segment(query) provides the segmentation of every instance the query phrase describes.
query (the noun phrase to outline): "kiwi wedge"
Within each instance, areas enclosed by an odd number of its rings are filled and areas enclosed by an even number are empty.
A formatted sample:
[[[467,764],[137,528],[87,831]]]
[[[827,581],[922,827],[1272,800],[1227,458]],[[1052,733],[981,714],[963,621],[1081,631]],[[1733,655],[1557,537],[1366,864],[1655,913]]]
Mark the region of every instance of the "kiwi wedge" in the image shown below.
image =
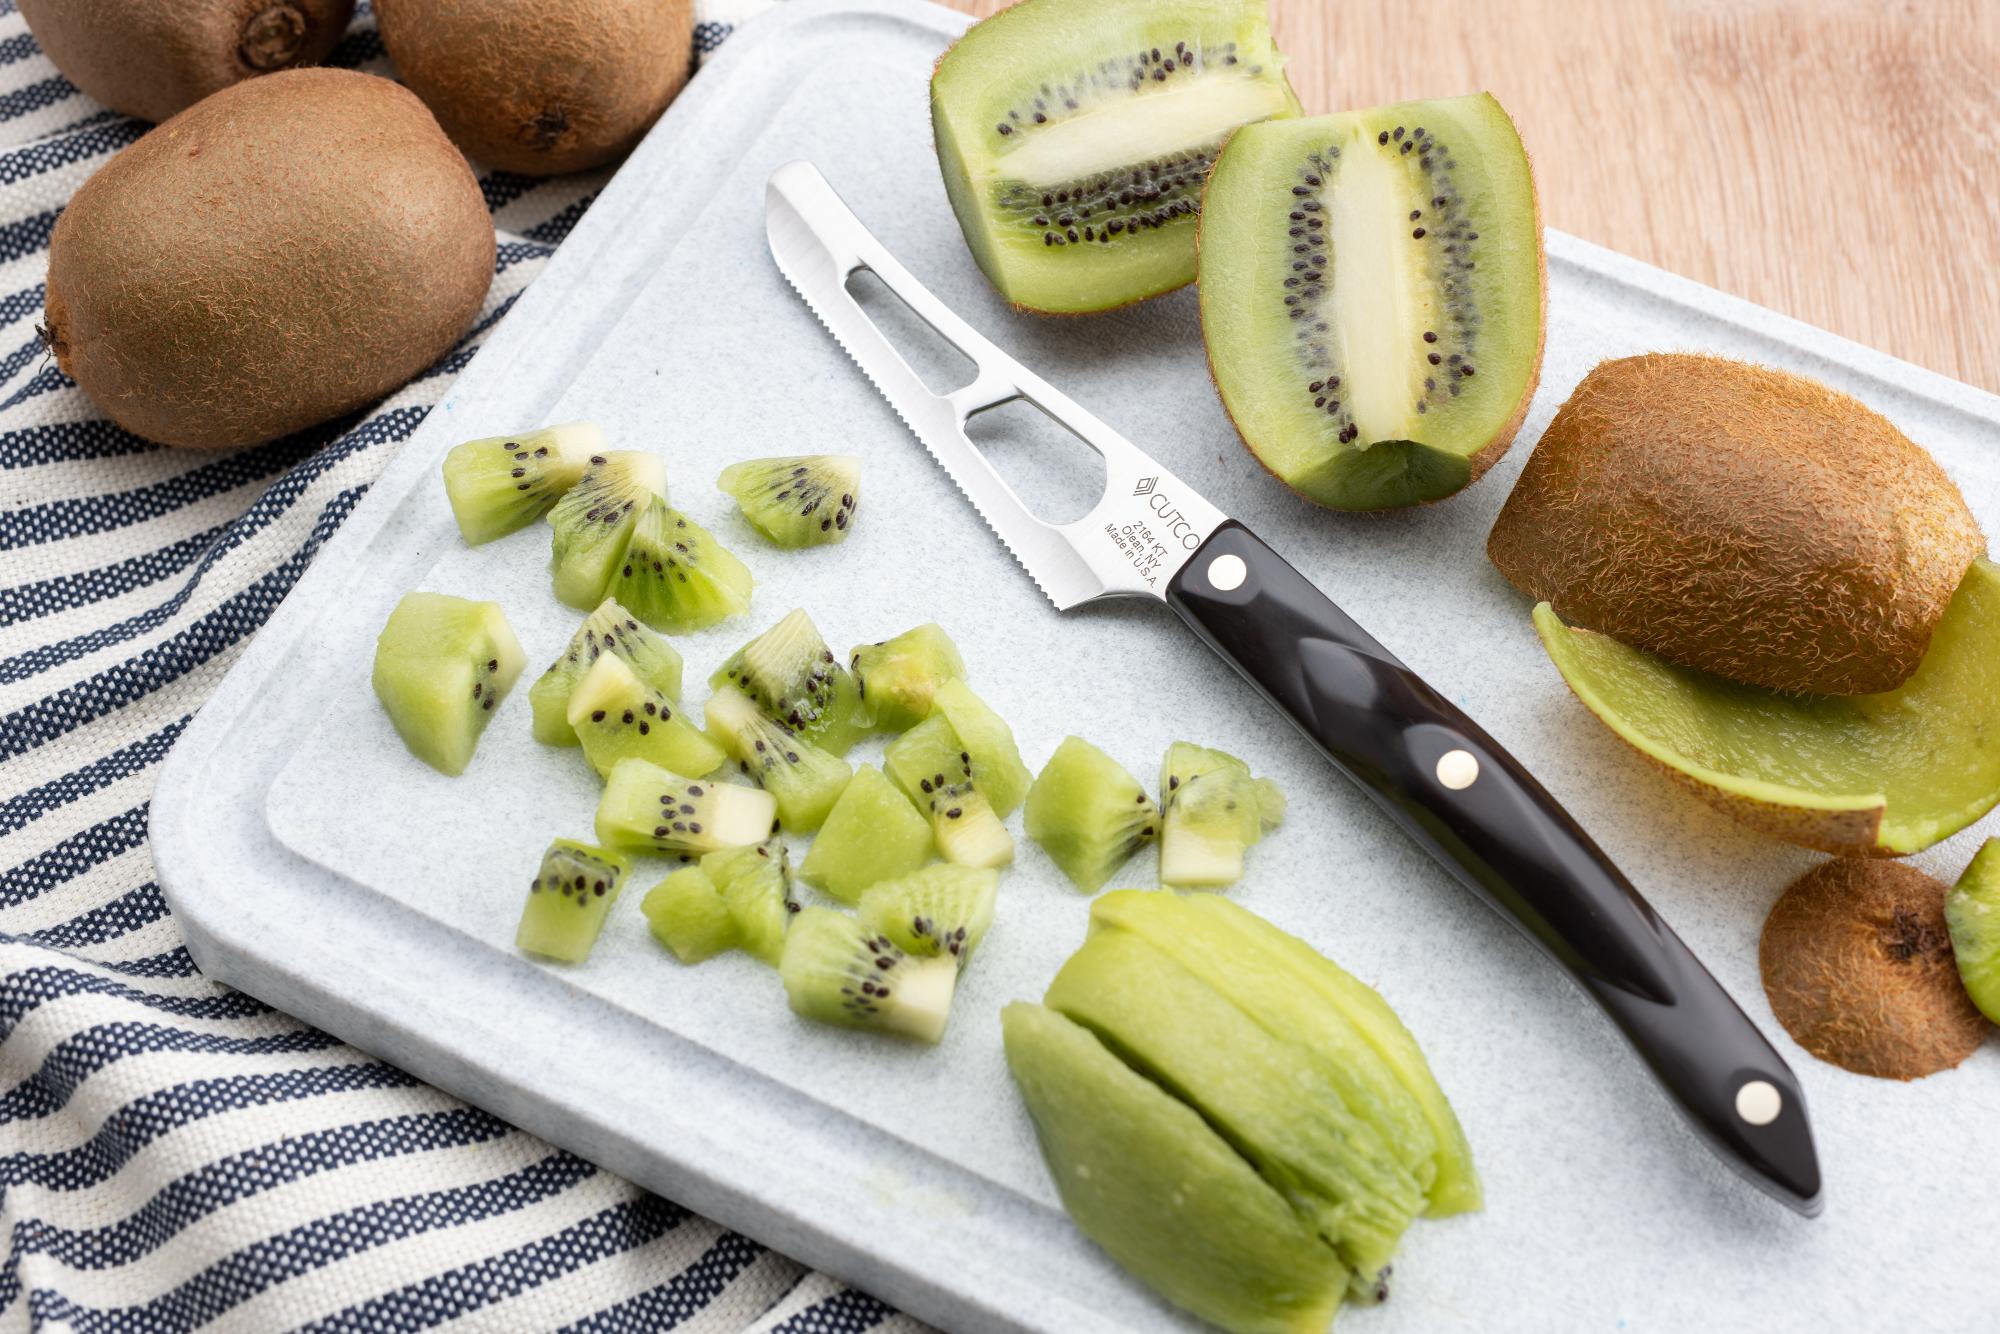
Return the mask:
[[[683,717],[665,694],[642,681],[624,659],[614,653],[604,653],[582,677],[570,696],[566,721],[579,739],[586,758],[602,778],[622,759],[638,757],[693,779],[713,772],[726,758],[722,749]]]
[[[725,906],[736,931],[737,944],[751,956],[774,966],[779,963],[790,921],[801,908],[792,895],[792,878],[788,852],[782,841],[772,838],[758,845],[709,853],[701,859],[700,870],[708,877]]]
[[[1791,692],[1851,695],[1893,690],[1913,675],[1966,570],[1987,544],[1956,486],[1928,453],[1863,403],[1808,378],[1715,356],[1650,354],[1599,363],[1577,386],[1535,446],[1490,535],[1487,554],[1511,583],[1573,623],[1687,666],[1743,682]]]
[[[1225,752],[1176,741],[1163,759],[1160,786],[1163,797],[1160,873],[1161,884],[1183,888],[1227,886],[1242,878],[1246,851],[1283,820],[1286,802],[1274,780],[1254,778],[1246,763]]]
[[[596,810],[595,827],[600,842],[614,847],[659,852],[704,854],[722,849],[755,846],[775,831],[776,805],[769,793],[745,786],[708,779],[689,779],[640,758],[627,758],[612,767]]]
[[[590,952],[630,870],[630,860],[618,852],[560,838],[548,848],[530,890],[516,936],[516,947],[525,952],[567,963],[583,962]]]
[[[861,921],[907,953],[920,956],[946,955],[962,967],[969,961],[991,923],[997,898],[998,871],[939,863],[900,878],[876,883],[861,896],[857,913]]]
[[[567,717],[570,697],[578,682],[603,653],[621,657],[638,679],[675,702],[680,698],[683,664],[680,654],[662,638],[647,628],[613,599],[607,599],[584,621],[560,657],[536,681],[529,691],[535,739],[550,746],[573,746],[581,744]]]
[[[952,957],[913,957],[851,916],[831,909],[812,907],[798,913],[784,939],[779,969],[791,1008],[801,1016],[819,1023],[880,1031],[935,1044],[943,1035],[959,970]]]
[[[925,623],[885,641],[855,647],[850,653],[850,671],[878,729],[902,732],[929,716],[936,689],[947,681],[966,676],[964,661],[952,640],[937,623]]]
[[[941,685],[933,695],[934,710],[944,718],[968,755],[972,773],[998,815],[1004,818],[1020,806],[1034,777],[1022,761],[1012,730],[1004,720],[969,688],[961,678]]]
[[[704,629],[748,609],[754,582],[748,569],[711,534],[655,494],[638,514],[628,543],[611,572],[607,591],[643,622],[666,633]]]
[[[700,865],[680,867],[648,892],[640,904],[652,935],[683,964],[695,964],[740,945],[742,936],[727,903]]]
[[[577,422],[518,434],[483,438],[464,442],[450,449],[442,465],[443,481],[451,508],[465,542],[476,546],[518,530],[543,517],[581,477],[590,459],[605,452],[603,432],[592,422]]]
[[[749,524],[778,547],[793,549],[843,542],[850,531],[859,497],[860,458],[850,455],[817,455],[753,459],[729,465],[718,478],[718,487],[732,496]]]
[[[655,455],[627,450],[590,456],[584,474],[549,511],[548,521],[552,529],[552,567],[554,590],[561,602],[582,609],[595,608],[605,599],[613,575],[619,568],[640,516],[655,498],[664,502],[667,484],[664,463]]]
[[[1265,0],[1026,0],[973,26],[939,61],[930,84],[934,138],[947,192],[974,258],[1002,296],[1022,308],[1064,313],[1106,310],[1182,286],[1195,277],[1195,234],[1205,175],[1227,137],[1245,123],[1299,114],[1299,103],[1282,72],[1284,59],[1273,46]]]
[[[1831,853],[1894,856],[1916,852],[1966,827],[2000,802],[2000,567],[1982,558],[1969,568],[1913,677],[1893,691],[1863,696],[1798,695],[1742,684],[1666,661],[1595,632],[1567,627],[1547,602],[1535,608],[1534,620],[1547,651],[1578,698],[1607,726],[1680,785],[1761,833]]]
[[[812,744],[782,724],[765,717],[747,695],[726,684],[713,693],[705,706],[709,731],[775,800],[778,817],[784,828],[795,833],[809,833],[820,828],[853,775],[848,763]]]
[[[1025,803],[1025,829],[1081,892],[1088,894],[1100,889],[1138,850],[1159,837],[1161,812],[1134,777],[1106,753],[1077,736],[1066,737],[1028,791]]]
[[[855,679],[834,657],[811,618],[803,609],[796,609],[733,654],[710,676],[711,687],[731,686],[748,695],[765,715],[822,749],[839,756],[870,731],[873,722]]]
[[[1466,487],[1503,454],[1521,424],[1538,381],[1545,330],[1545,275],[1538,204],[1528,159],[1511,118],[1488,94],[1248,126],[1231,138],[1210,175],[1201,224],[1199,302],[1210,367],[1225,407],[1251,453],[1288,487],[1323,505],[1342,510],[1377,510],[1434,501]]]
[[[411,592],[401,599],[378,636],[371,678],[373,689],[410,752],[442,773],[456,776],[464,771],[493,712],[509,692],[525,665],[525,656],[499,605],[428,592]]]
[[[1840,857],[1814,868],[1789,886],[1770,911],[1760,940],[1760,969],[1774,1014],[1799,1044],[1817,1057],[1859,1074],[1902,1080],[1920,1078],[1958,1065],[1986,1039],[1992,1028],[1961,984],[1945,910],[1946,885],[1907,864]]]
[[[2000,1025],[2000,838],[1987,838],[1947,897],[1945,905],[1946,919],[1957,967],[1968,996],[1988,1020]]]
[[[874,766],[858,765],[815,836],[798,871],[801,877],[836,899],[854,904],[871,885],[915,872],[927,862],[934,847],[930,824],[908,798]]]
[[[948,861],[967,866],[995,868],[1012,862],[1015,844],[977,778],[970,753],[944,716],[937,714],[908,730],[884,752],[884,769],[906,796],[928,815],[938,851]]]

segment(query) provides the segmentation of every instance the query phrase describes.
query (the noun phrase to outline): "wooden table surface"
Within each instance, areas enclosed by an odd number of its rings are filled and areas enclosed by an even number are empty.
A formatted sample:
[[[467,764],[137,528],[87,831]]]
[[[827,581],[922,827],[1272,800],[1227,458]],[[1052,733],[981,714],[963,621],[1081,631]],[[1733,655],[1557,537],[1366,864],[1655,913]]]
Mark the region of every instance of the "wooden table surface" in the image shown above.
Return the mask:
[[[1657,264],[1943,373],[2000,393],[2000,0],[1270,0],[1276,36],[1308,113],[1489,89],[1514,114],[1533,157],[1547,225]],[[979,15],[1004,7],[1008,0],[944,0]]]

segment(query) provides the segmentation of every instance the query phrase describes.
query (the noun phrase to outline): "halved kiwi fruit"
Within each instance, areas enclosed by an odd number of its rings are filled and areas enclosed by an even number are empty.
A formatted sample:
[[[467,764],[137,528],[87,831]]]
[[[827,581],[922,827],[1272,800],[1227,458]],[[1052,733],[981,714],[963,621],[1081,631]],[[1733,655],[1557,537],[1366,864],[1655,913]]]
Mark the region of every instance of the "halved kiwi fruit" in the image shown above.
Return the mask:
[[[587,957],[630,870],[630,860],[617,852],[566,839],[557,839],[548,849],[533,881],[517,932],[516,946],[523,951],[563,962],[578,963]]]
[[[1945,907],[1948,928],[1959,973],[1969,997],[1988,1019],[2000,1025],[2000,838],[1987,838],[1948,896]]]
[[[939,60],[931,84],[934,137],[947,192],[974,257],[1000,294],[1022,308],[1065,313],[1109,309],[1182,286],[1194,278],[1195,221],[1202,204],[1203,178],[1228,134],[1245,123],[1299,114],[1299,102],[1282,74],[1283,58],[1272,44],[1265,0],[1026,0],[977,24]]]
[[[441,465],[447,496],[462,535],[468,544],[479,545],[522,528],[547,514],[562,496],[581,478],[590,459],[604,452],[604,433],[592,422],[578,422],[516,434],[469,440],[452,448]]]
[[[378,637],[371,677],[373,689],[405,744],[415,756],[447,775],[459,775],[470,761],[489,718],[516,681],[525,663],[525,656],[499,605],[428,592],[411,592],[401,599]]]
[[[622,759],[639,757],[692,779],[714,772],[727,758],[721,748],[686,720],[667,695],[642,681],[622,657],[605,652],[584,675],[571,694],[565,719],[580,740],[585,756],[601,778]]]
[[[592,455],[582,477],[547,514],[552,530],[552,568],[555,594],[563,602],[582,609],[595,608],[605,597],[642,512],[657,498],[664,504],[667,482],[664,463],[653,454],[630,451]]]
[[[2000,567],[1982,558],[1969,568],[1913,677],[1893,691],[1861,696],[1799,695],[1746,685],[1669,662],[1604,635],[1567,627],[1546,602],[1534,610],[1536,628],[1562,676],[1592,713],[1680,785],[1761,833],[1832,853],[1897,856],[1919,851],[1971,824],[2000,802]]]
[[[748,609],[754,582],[748,569],[707,531],[656,495],[650,498],[635,519],[628,544],[610,568],[608,591],[640,620],[661,631],[682,632],[706,628]]]
[[[1231,138],[1209,178],[1200,233],[1200,307],[1210,366],[1224,405],[1253,456],[1289,487],[1320,504],[1342,510],[1375,510],[1435,501],[1467,486],[1504,453],[1521,423],[1538,380],[1545,328],[1545,277],[1539,214],[1529,161],[1511,119],[1490,94],[1248,126]]]
[[[725,468],[717,485],[735,499],[746,521],[779,547],[792,549],[843,542],[851,529],[859,497],[860,458],[850,455],[816,455],[745,460]]]
[[[1159,836],[1161,812],[1134,777],[1107,754],[1078,736],[1066,737],[1028,791],[1025,803],[1025,827],[1028,837],[1036,841],[1080,891],[1095,893],[1141,848]]]
[[[813,906],[798,914],[784,938],[779,968],[791,1008],[801,1016],[821,1023],[881,1031],[935,1044],[943,1035],[958,974],[957,962],[947,956],[925,958],[906,954],[886,938],[845,913]]]
[[[748,695],[764,714],[822,749],[839,756],[871,729],[872,720],[855,678],[834,658],[811,618],[803,609],[796,609],[733,654],[710,676],[711,687],[732,686]]]
[[[647,628],[613,599],[606,599],[582,624],[562,654],[536,681],[529,691],[535,739],[550,746],[578,746],[576,731],[567,720],[570,697],[577,683],[603,653],[610,653],[622,658],[640,680],[676,703],[680,698],[683,664],[680,654],[662,638]]]

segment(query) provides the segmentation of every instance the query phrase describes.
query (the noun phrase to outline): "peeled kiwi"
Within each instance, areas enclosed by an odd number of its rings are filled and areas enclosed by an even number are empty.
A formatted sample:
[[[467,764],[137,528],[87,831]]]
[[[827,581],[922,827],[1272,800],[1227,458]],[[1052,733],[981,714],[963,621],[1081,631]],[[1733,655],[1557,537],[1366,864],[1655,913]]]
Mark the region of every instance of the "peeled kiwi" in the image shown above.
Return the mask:
[[[664,500],[667,482],[664,464],[656,455],[632,450],[591,455],[583,475],[550,510],[547,518],[552,530],[552,572],[556,597],[575,608],[599,606],[619,569],[641,515],[656,498]]]
[[[957,961],[948,956],[923,957],[909,954],[848,914],[813,906],[797,914],[784,938],[779,966],[789,1002],[797,1014],[820,1023],[885,1032],[935,1044],[943,1036],[958,975]]]
[[[1576,387],[1534,449],[1488,540],[1488,555],[1510,581],[1569,621],[1687,666],[1774,690],[1844,695],[1877,693],[1899,687],[1915,672],[1967,569],[1987,544],[1956,486],[1928,453],[1859,401],[1804,377],[1714,356],[1651,354],[1601,363]]]
[[[216,92],[114,156],[74,194],[51,233],[44,336],[60,367],[120,426],[147,439],[174,446],[210,448],[252,444],[304,428],[373,402],[437,359],[464,333],[481,307],[492,277],[496,243],[490,215],[471,170],[415,96],[387,79],[343,69],[282,71]]]
[[[1896,862],[1838,859],[1821,864],[1793,883],[1774,905],[1764,927],[1760,948],[1761,975],[1775,1014],[1790,1034],[1814,1056],[1860,1074],[1910,1081],[1958,1065],[1982,1043],[1992,1028],[1967,995],[1959,977],[1945,914],[1946,885],[1915,868]]]
[[[401,599],[378,637],[371,677],[374,692],[411,753],[445,774],[460,775],[471,760],[483,730],[519,676],[526,660],[499,604],[428,592],[411,592]]]
[[[840,543],[848,536],[858,503],[860,459],[850,455],[818,455],[753,459],[731,464],[719,477],[718,486],[736,500],[747,522],[779,547],[793,548]]]
[[[843,754],[870,729],[871,717],[855,678],[835,659],[808,613],[797,608],[731,655],[710,677],[711,687],[733,686],[747,694],[765,715],[832,754]]]
[[[462,536],[469,545],[479,545],[521,529],[547,513],[582,476],[590,459],[604,452],[602,429],[587,421],[519,433],[469,440],[452,448],[441,469],[447,496]]]
[[[2000,1024],[2000,837],[1987,839],[1952,889],[1944,907],[1960,977],[1972,1002],[1991,1020]]]
[[[44,53],[85,94],[121,113],[158,123],[211,94],[248,78],[324,61],[347,28],[355,0],[66,0],[18,0],[18,9]]]
[[[377,0],[374,7],[382,40],[401,78],[433,111],[455,143],[474,160],[533,176],[578,171],[610,162],[633,147],[683,86],[692,70],[693,0]]]
[[[1082,893],[1095,893],[1142,847],[1159,837],[1161,812],[1134,777],[1102,750],[1077,736],[1066,736],[1029,789],[1025,801],[1025,829]]]

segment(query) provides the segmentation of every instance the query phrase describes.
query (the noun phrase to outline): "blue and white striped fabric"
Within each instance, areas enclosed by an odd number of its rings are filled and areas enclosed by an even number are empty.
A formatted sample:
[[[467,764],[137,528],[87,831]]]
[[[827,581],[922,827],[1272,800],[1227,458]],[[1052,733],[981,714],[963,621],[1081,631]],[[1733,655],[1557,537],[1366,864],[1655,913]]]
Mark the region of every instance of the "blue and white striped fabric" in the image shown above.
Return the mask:
[[[223,454],[161,450],[116,429],[43,354],[37,335],[50,228],[76,186],[146,129],[80,97],[41,54],[10,0],[0,0],[0,1258],[0,1327],[95,1331],[341,1329],[784,1331],[811,1334],[921,1329],[884,1306],[562,1152],[195,972],[153,878],[146,840],[148,801],[160,761],[242,648],[586,208],[605,174],[544,181],[488,172],[480,180],[500,234],[496,280],[477,328],[457,350],[374,410],[263,447]],[[696,45],[705,54],[766,0],[705,0]],[[364,3],[335,63],[389,72]]]

